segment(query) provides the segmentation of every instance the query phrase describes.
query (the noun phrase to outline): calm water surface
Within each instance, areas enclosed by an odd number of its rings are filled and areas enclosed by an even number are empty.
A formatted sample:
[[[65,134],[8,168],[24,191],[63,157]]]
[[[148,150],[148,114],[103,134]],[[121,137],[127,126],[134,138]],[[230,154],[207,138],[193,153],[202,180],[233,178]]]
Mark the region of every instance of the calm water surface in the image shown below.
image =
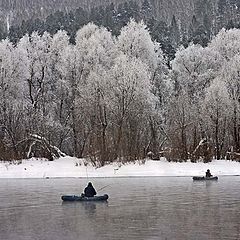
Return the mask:
[[[189,178],[176,178],[161,177],[157,178],[130,178],[108,179],[91,179],[96,189],[111,184],[100,193],[109,193],[111,199],[106,203],[63,203],[60,199],[62,194],[79,194],[86,184],[88,180],[78,179],[62,179],[0,180],[0,240],[113,240],[118,239],[139,240],[170,239],[185,240],[190,239],[199,240],[240,239],[240,177],[222,177],[216,182],[194,182]]]

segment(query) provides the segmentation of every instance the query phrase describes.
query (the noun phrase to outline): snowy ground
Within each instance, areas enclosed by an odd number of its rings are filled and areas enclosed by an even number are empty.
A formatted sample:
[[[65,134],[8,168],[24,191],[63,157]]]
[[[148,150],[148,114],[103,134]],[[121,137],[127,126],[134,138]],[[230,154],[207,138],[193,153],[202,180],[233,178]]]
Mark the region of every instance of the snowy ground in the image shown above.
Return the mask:
[[[220,176],[223,175],[240,175],[240,163],[231,161],[217,160],[207,164],[201,163],[193,163],[189,162],[183,163],[170,163],[163,159],[160,161],[147,160],[145,164],[133,163],[124,165],[116,164],[108,165],[97,169],[91,166],[84,166],[83,161],[79,159],[70,157],[64,157],[51,162],[41,159],[22,160],[22,164],[10,164],[6,162],[0,162],[0,178],[37,178],[70,177],[122,177],[145,176],[199,176],[204,175],[206,170],[210,169],[212,174]]]

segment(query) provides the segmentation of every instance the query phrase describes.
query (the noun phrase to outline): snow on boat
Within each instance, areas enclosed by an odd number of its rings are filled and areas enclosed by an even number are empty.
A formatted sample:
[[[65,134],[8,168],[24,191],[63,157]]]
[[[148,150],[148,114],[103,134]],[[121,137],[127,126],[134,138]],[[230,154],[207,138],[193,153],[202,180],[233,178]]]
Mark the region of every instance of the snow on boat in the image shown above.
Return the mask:
[[[206,179],[206,181],[211,180],[218,180],[218,177],[217,176],[207,177],[203,177],[195,176],[194,175],[193,180],[205,181]]]
[[[64,201],[105,201],[110,197],[106,194],[105,194],[101,196],[87,197],[83,196],[69,195],[64,195],[60,198]]]

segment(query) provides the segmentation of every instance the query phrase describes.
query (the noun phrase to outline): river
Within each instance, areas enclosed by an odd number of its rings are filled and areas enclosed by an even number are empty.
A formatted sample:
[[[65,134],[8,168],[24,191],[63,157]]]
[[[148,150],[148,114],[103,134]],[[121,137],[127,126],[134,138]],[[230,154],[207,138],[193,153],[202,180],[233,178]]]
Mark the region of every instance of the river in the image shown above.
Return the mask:
[[[234,240],[240,239],[240,177],[220,177],[218,181],[196,182],[188,177],[150,177],[145,178],[100,178],[91,180],[96,190],[109,185],[98,194],[108,193],[110,197],[108,202],[90,203],[83,202],[69,203],[63,203],[60,198],[62,194],[79,194],[87,184],[87,179],[0,179],[0,240],[7,240],[118,240],[122,239],[133,240],[185,240],[189,239],[200,240],[217,240],[221,239]]]

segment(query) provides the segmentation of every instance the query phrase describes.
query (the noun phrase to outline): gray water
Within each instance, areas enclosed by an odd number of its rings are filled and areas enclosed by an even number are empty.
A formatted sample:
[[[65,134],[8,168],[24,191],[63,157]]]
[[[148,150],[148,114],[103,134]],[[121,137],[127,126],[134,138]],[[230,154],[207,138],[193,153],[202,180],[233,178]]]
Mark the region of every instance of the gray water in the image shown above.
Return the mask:
[[[71,203],[62,203],[60,198],[62,194],[79,194],[86,184],[88,180],[80,179],[30,179],[0,180],[0,240],[7,240],[112,240],[117,239],[138,240],[171,239],[184,240],[191,239],[198,240],[240,239],[240,177],[220,177],[219,181],[207,182],[194,182],[189,178],[178,178],[160,177],[158,178],[130,178],[108,179],[91,179],[96,189],[110,185],[98,194],[108,193],[110,197],[107,203],[85,203],[81,202]]]

